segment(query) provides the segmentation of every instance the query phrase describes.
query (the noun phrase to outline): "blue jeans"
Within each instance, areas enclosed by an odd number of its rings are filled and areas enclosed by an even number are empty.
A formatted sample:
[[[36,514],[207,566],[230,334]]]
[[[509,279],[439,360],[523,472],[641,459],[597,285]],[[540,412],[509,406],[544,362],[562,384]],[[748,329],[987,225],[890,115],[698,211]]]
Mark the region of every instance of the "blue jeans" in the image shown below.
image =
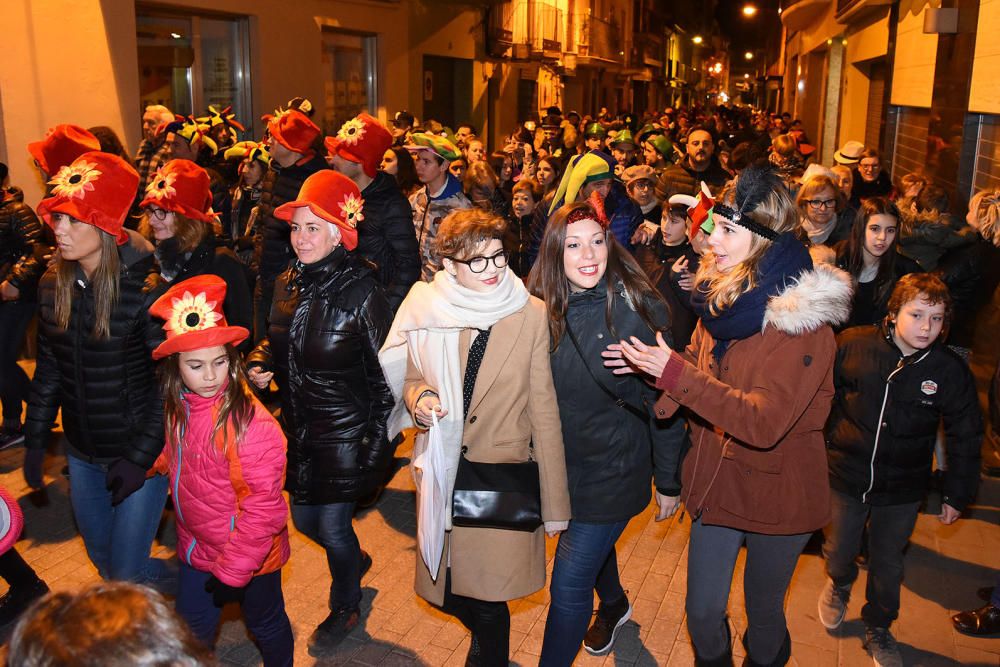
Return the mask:
[[[281,585],[281,570],[254,577],[246,587],[245,597],[241,607],[247,627],[255,639],[263,658],[264,667],[289,667],[293,664],[294,644],[292,629],[286,612]],[[177,612],[187,623],[198,640],[210,648],[214,648],[216,633],[222,610],[214,605],[212,595],[204,589],[211,575],[181,563],[176,608]]]
[[[727,608],[734,569],[741,545],[745,544],[747,551],[744,579],[744,596],[748,623],[746,641],[751,658],[758,664],[771,664],[782,652],[788,632],[784,610],[784,598],[799,556],[812,534],[768,535],[712,525],[705,525],[699,520],[692,522],[689,545],[687,590],[685,606],[688,628],[696,656],[701,660],[715,660],[729,652],[731,639],[727,621]]]
[[[311,505],[291,504],[291,517],[296,528],[325,549],[332,580],[329,602],[331,610],[358,609],[362,597],[360,583],[361,554],[360,543],[354,531],[352,522],[355,505],[354,501],[321,505]]]
[[[20,426],[22,414],[22,403],[27,400],[30,387],[30,381],[24,370],[17,363],[18,356],[23,344],[27,328],[36,309],[36,304],[17,301],[0,302],[0,397],[4,425],[10,427]]]
[[[70,479],[70,498],[74,516],[87,550],[88,555],[103,579],[128,581],[151,584],[162,590],[171,582],[164,560],[150,558],[150,550],[165,505],[169,479],[163,475],[157,475],[146,480],[142,487],[116,506],[111,505],[112,494],[106,487],[107,465],[88,462],[70,455],[68,459]]]
[[[611,604],[620,601],[625,594],[619,579],[615,543],[627,525],[627,521],[605,524],[594,524],[573,520],[566,531],[561,534],[557,548],[550,587],[551,603],[546,622],[540,666],[567,666],[571,665],[586,634],[593,611],[593,596],[595,589],[602,604]]]

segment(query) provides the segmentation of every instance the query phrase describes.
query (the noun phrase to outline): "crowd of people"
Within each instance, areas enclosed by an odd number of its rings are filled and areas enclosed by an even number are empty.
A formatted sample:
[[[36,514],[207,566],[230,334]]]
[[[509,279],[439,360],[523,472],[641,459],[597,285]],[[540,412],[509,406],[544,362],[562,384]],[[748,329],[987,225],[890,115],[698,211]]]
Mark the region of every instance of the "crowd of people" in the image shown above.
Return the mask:
[[[963,219],[942,187],[916,173],[893,183],[875,149],[849,140],[822,166],[797,119],[738,107],[668,109],[663,113],[583,116],[554,107],[513,127],[494,154],[469,122],[452,129],[400,110],[388,127],[364,112],[324,138],[307,99],[295,98],[266,118],[265,136],[253,141],[227,107],[196,118],[151,105],[143,116],[143,141],[133,159],[111,129],[59,125],[27,148],[46,184],[46,196],[34,211],[0,171],[0,399],[3,409],[0,449],[24,444],[24,480],[40,490],[51,431],[60,410],[73,514],[91,561],[108,583],[78,595],[54,594],[9,543],[0,558],[0,574],[11,587],[0,603],[0,625],[9,628],[34,604],[13,634],[10,665],[71,664],[74,650],[102,656],[96,664],[208,664],[223,605],[238,602],[267,667],[292,664],[294,639],[281,588],[281,569],[290,557],[287,521],[325,550],[330,571],[329,614],[307,638],[311,655],[327,655],[363,622],[361,579],[380,554],[366,552],[352,524],[356,508],[376,503],[405,434],[415,434],[412,471],[417,491],[416,592],[472,632],[467,665],[508,665],[510,602],[546,587],[545,538],[558,539],[540,665],[569,666],[581,650],[606,655],[633,609],[619,576],[615,546],[629,521],[653,502],[660,522],[684,507],[691,523],[685,611],[697,665],[732,665],[734,643],[726,609],[738,553],[746,546],[744,665],[784,665],[792,651],[782,606],[798,557],[820,530],[828,580],[818,603],[819,619],[831,631],[842,624],[861,557],[868,569],[864,645],[880,667],[903,664],[891,627],[899,612],[904,550],[929,487],[941,490],[940,522],[951,525],[976,496],[985,426],[968,363],[979,318],[1000,303],[1000,189],[975,194]],[[1000,587],[982,607],[954,616],[955,628],[970,634],[1000,633]],[[178,529],[177,559],[152,559],[149,552],[169,496]],[[149,626],[114,638],[87,616],[128,607]],[[30,321],[37,316],[36,369],[30,380],[17,361]],[[174,599],[175,617],[158,593]]]

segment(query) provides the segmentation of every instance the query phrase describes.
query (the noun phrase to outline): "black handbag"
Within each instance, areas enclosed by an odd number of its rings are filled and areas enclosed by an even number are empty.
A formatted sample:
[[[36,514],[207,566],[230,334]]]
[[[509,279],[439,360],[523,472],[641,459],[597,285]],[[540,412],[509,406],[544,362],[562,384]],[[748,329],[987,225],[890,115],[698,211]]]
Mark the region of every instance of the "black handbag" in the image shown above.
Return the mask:
[[[532,532],[542,525],[540,483],[538,465],[534,460],[518,463],[486,463],[469,461],[465,455],[468,447],[463,447],[458,467],[453,496],[452,526],[499,529]]]

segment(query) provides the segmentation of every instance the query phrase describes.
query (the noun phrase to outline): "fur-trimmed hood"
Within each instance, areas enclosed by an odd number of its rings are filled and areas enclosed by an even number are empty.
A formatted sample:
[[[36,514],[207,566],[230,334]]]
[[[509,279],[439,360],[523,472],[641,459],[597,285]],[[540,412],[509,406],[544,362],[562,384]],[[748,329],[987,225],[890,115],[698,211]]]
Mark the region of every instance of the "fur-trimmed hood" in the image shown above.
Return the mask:
[[[770,299],[765,312],[762,330],[769,325],[792,336],[813,331],[825,325],[836,325],[847,321],[851,311],[853,288],[851,277],[845,271],[824,263],[816,263],[814,268],[803,273],[783,291]]]

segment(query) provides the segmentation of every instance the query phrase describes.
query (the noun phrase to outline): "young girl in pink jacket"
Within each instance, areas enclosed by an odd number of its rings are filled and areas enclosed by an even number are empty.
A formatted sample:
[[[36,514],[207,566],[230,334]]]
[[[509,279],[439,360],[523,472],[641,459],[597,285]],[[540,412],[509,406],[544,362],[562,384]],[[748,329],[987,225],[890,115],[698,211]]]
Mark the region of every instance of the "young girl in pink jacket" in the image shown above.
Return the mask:
[[[160,372],[165,395],[164,418],[167,442],[154,470],[168,473],[176,511],[180,570],[176,609],[203,643],[212,647],[223,604],[239,601],[248,627],[256,639],[266,667],[293,665],[293,637],[282,594],[280,569],[287,561],[290,553],[287,526],[288,507],[282,493],[286,462],[286,442],[276,421],[253,396],[246,385],[242,361],[234,346],[249,336],[245,327],[227,326],[222,310],[227,284],[215,275],[201,275],[174,285],[150,307],[150,313],[166,321],[167,339],[153,352],[154,359],[165,359]]]

